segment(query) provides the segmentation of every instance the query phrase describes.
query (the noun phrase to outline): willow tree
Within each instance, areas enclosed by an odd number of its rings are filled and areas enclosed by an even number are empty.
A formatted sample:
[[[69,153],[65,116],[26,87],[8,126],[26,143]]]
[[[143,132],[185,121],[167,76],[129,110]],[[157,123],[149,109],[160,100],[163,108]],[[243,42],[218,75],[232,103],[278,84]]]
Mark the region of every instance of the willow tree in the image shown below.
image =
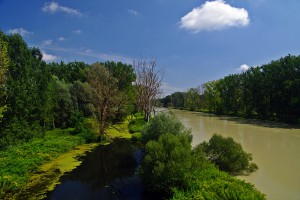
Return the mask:
[[[135,71],[136,75],[136,79],[135,84],[137,91],[137,104],[140,110],[144,112],[144,117],[145,121],[149,121],[149,118],[153,109],[154,104],[155,100],[160,93],[160,89],[164,75],[162,71],[158,69],[157,61],[154,59],[150,60],[140,59],[141,60],[134,61],[133,64]]]

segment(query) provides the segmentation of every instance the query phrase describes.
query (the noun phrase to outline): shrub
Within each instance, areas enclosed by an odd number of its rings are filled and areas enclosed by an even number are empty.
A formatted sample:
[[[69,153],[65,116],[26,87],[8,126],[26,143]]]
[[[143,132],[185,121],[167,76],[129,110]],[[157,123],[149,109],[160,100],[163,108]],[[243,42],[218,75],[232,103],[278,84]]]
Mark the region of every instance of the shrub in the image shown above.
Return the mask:
[[[95,126],[95,122],[92,118],[88,118],[80,117],[80,114],[79,117],[75,119],[77,119],[74,129],[73,134],[77,134],[85,139],[86,143],[91,143],[96,141],[97,140],[97,136]]]
[[[136,118],[130,121],[128,127],[130,133],[132,133],[141,132],[141,131],[144,127],[146,123],[144,119],[142,118],[144,117],[136,117]]]
[[[145,125],[145,126],[141,132],[142,134],[142,142],[145,144],[151,140],[158,140],[158,139],[161,135],[169,133],[175,135],[186,134],[191,142],[192,138],[191,131],[185,128],[181,122],[173,115],[162,113],[160,113],[151,119],[151,121]]]
[[[141,141],[141,137],[142,137],[140,133],[133,133],[131,139],[132,142],[137,143],[135,142],[140,142]]]
[[[171,193],[171,188],[176,187],[183,188],[187,185],[188,179],[187,181],[188,175],[192,168],[195,167],[193,160],[191,148],[191,144],[187,136],[182,134],[177,136],[170,134],[164,134],[160,136],[159,141],[151,141],[147,143],[146,148],[146,154],[140,169],[140,174],[144,181],[147,189],[151,191],[169,194]]]
[[[258,168],[256,164],[250,162],[252,159],[252,155],[245,152],[240,144],[235,142],[231,137],[224,138],[224,137],[220,135],[214,134],[208,143],[204,142],[200,145],[203,150],[206,154],[207,158],[219,168],[220,170],[228,172],[232,174],[241,174],[245,172],[250,173],[256,171]]]
[[[176,200],[190,200],[188,199],[201,200],[207,199],[220,200],[242,199],[249,200],[265,200],[265,195],[255,189],[254,185],[245,182],[229,175],[228,174],[218,170],[217,168],[212,165],[206,167],[206,169],[196,171],[192,174],[195,178],[189,182],[189,186],[187,190],[183,190],[179,188],[174,189],[173,199]]]

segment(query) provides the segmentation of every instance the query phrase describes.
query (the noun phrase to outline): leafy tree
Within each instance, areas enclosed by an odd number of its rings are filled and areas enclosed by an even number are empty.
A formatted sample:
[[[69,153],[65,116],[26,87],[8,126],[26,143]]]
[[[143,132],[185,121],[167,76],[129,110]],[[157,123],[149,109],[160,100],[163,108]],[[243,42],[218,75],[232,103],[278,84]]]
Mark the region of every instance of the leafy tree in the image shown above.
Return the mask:
[[[48,66],[52,75],[54,75],[60,79],[58,80],[63,80],[67,83],[74,83],[75,81],[86,82],[86,71],[89,67],[89,65],[82,62],[71,62],[67,63],[67,64],[63,62],[58,63],[52,62],[54,63],[50,63]]]
[[[257,170],[258,168],[256,164],[249,162],[252,161],[252,155],[245,152],[240,144],[235,142],[231,137],[225,138],[220,135],[214,134],[207,144],[207,142],[202,142],[198,148],[202,148],[206,155],[209,160],[217,166],[220,170],[228,172],[232,174],[241,174],[245,172],[251,173]]]
[[[94,115],[95,109],[93,105],[90,101],[90,100],[92,96],[90,88],[90,86],[87,82],[83,83],[80,81],[76,81],[71,85],[70,90],[71,98],[74,106],[75,112],[79,112],[83,113],[84,117],[90,117]]]
[[[204,101],[206,106],[209,111],[212,111],[217,113],[221,111],[220,106],[221,100],[220,93],[218,89],[218,87],[219,81],[212,81],[204,84],[204,89],[205,87],[204,94]]]
[[[120,99],[120,93],[118,89],[118,79],[113,77],[112,73],[99,63],[94,63],[91,67],[87,75],[88,81],[92,95],[91,101],[96,109],[96,113],[97,119],[100,125],[99,128],[99,133],[100,135],[104,134],[105,129],[108,125],[114,114],[114,110],[118,104]]]
[[[231,75],[224,77],[225,78],[219,80],[218,88],[220,93],[220,96],[222,104],[222,109],[226,115],[227,114],[233,113],[237,115],[239,111],[244,111],[243,108],[242,94],[241,81],[241,75],[239,74],[233,74],[235,75]]]
[[[132,65],[122,64],[124,63],[118,62],[119,63],[111,62],[106,62],[102,64],[104,65],[104,66],[112,75],[112,76],[118,80],[117,85],[119,92],[119,99],[118,103],[115,108],[116,108],[115,113],[114,120],[112,121],[117,122],[123,120],[124,117],[134,112],[135,108],[134,106],[135,100],[135,91],[132,83],[136,80],[136,76],[133,69]]]
[[[141,166],[140,173],[145,183],[148,190],[158,192],[170,194],[171,192],[171,188],[177,187],[180,188],[185,188],[187,184],[188,179],[188,175],[192,168],[196,167],[193,162],[193,159],[191,151],[191,144],[187,136],[182,134],[176,136],[172,134],[164,134],[159,137],[158,141],[151,141],[147,143],[146,148],[146,155]]]
[[[49,79],[49,74],[47,71],[45,62],[41,60],[42,54],[38,48],[29,48],[20,35],[15,34],[13,35],[7,35],[3,38],[7,44],[7,50],[10,62],[7,68],[6,83],[6,104],[9,109],[5,112],[1,127],[3,130],[2,138],[14,137],[22,141],[22,137],[26,140],[32,137],[39,136],[43,134],[41,127],[43,123],[43,113],[45,102],[45,94]],[[14,130],[14,135],[9,131],[12,129]],[[8,141],[14,141],[14,139],[12,138]]]
[[[200,95],[197,89],[198,88],[190,88],[187,92],[185,96],[185,100],[184,107],[192,111],[194,111],[200,108]]]
[[[4,39],[4,35],[0,30],[0,123],[4,113],[7,109],[6,100],[6,90],[7,68],[9,64],[9,59],[7,47],[8,46],[6,41]]]
[[[149,123],[148,122],[141,132],[142,134],[142,142],[145,144],[151,140],[158,140],[158,139],[161,135],[169,133],[175,135],[187,135],[190,141],[192,141],[192,138],[191,131],[185,128],[181,122],[173,115],[168,114],[164,113],[160,113],[151,119]]]

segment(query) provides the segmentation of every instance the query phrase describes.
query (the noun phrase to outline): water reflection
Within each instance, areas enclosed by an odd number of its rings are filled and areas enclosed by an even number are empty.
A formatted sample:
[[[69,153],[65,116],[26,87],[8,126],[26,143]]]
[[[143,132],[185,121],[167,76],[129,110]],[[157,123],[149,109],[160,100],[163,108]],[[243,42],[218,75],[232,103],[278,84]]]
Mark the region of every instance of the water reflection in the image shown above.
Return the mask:
[[[56,187],[54,191],[50,192],[47,196],[47,199],[51,199],[56,200],[61,199],[65,200],[70,199],[74,200],[79,199],[147,199],[149,195],[144,192],[141,181],[138,175],[136,174],[138,165],[141,163],[142,157],[142,151],[136,146],[125,140],[117,140],[109,145],[99,147],[92,152],[88,153],[80,166],[68,174],[63,176],[61,179],[61,184]]]

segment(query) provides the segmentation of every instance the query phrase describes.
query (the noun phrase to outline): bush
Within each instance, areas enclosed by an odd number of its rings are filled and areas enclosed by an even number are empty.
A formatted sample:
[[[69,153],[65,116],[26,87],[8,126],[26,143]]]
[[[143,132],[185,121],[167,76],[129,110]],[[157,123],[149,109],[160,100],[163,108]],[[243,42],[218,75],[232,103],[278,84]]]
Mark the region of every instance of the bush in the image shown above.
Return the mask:
[[[129,132],[132,133],[141,132],[141,131],[144,127],[146,123],[144,119],[140,117],[138,118],[133,119],[135,120],[130,121],[129,126],[128,124]]]
[[[77,134],[85,139],[86,143],[89,143],[96,142],[97,138],[97,135],[95,129],[95,124],[94,120],[90,118],[86,118],[82,117],[83,118],[78,118],[77,117],[78,121],[76,121],[75,127],[73,133],[73,134]]]
[[[255,189],[254,185],[245,182],[229,175],[228,174],[218,170],[217,168],[212,165],[206,167],[206,169],[193,172],[194,179],[191,179],[191,182],[189,182],[189,187],[186,191],[175,187],[173,198],[175,200],[190,200],[188,199],[201,200],[207,199],[220,200],[243,199],[248,200],[265,200],[265,195]]]
[[[4,130],[0,130],[2,132],[0,135],[0,149],[4,149],[11,145],[13,146],[27,142],[33,138],[39,138],[43,137],[45,132],[44,131],[42,127],[36,122],[30,124],[26,121],[23,119],[19,119],[15,117],[14,117],[5,128]]]
[[[147,143],[146,148],[146,154],[140,169],[140,174],[143,179],[148,190],[161,193],[170,194],[173,187],[185,188],[188,182],[188,175],[192,169],[196,167],[194,163],[192,155],[191,144],[187,136],[182,134],[177,136],[170,134],[164,134],[160,136],[159,141],[151,141]]]
[[[140,133],[133,133],[131,139],[132,142],[136,143],[141,141],[141,137],[142,137]]]
[[[219,168],[220,170],[228,172],[232,174],[243,174],[244,172],[251,173],[257,170],[258,168],[256,164],[250,162],[252,159],[252,155],[245,152],[240,144],[235,142],[231,137],[225,138],[220,135],[214,134],[208,143],[204,142],[200,145],[203,150],[206,154],[207,158]]]
[[[189,139],[189,141],[192,141],[192,136],[191,131],[186,129],[180,121],[173,115],[162,113],[160,113],[152,118],[150,122],[146,124],[142,131],[141,130],[142,136],[142,142],[145,144],[151,140],[158,140],[158,139],[161,135],[169,133],[174,135],[178,135],[183,134],[187,135]]]

